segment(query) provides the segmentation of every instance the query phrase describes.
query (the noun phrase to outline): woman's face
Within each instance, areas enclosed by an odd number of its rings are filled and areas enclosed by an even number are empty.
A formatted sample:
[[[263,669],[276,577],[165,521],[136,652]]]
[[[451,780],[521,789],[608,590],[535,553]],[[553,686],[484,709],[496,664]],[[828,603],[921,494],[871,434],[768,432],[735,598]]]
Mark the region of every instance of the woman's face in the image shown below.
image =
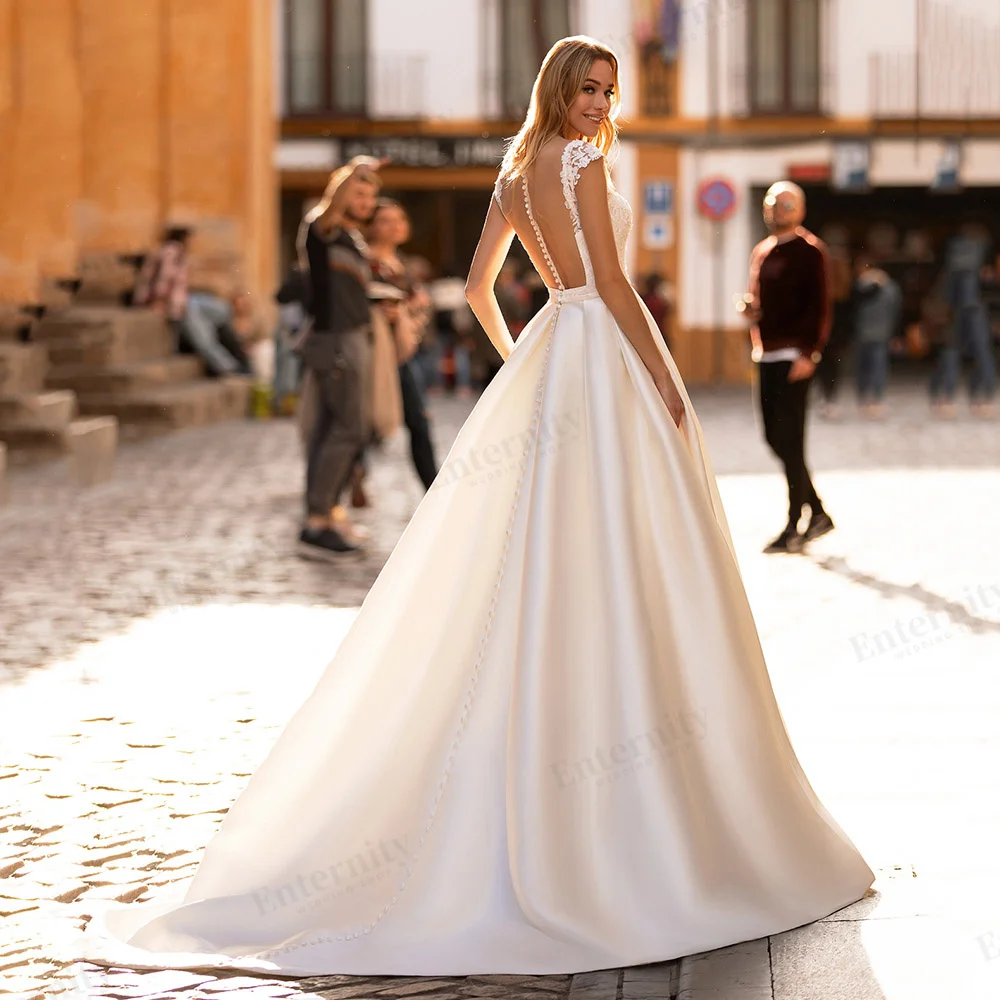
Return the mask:
[[[607,117],[611,109],[614,95],[614,79],[611,64],[605,60],[598,59],[593,62],[580,91],[568,109],[566,125],[568,131],[573,133],[572,137],[579,135],[589,138],[596,137],[602,123]]]
[[[396,206],[390,206],[378,209],[371,226],[370,242],[374,244],[398,246],[408,241],[410,237],[410,228],[406,213]]]

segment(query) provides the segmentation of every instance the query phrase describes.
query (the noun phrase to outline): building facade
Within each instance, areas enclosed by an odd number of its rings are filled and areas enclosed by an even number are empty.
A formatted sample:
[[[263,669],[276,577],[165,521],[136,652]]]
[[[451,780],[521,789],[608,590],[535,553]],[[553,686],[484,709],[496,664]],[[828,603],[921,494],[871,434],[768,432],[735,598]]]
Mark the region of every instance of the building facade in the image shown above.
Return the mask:
[[[674,352],[685,375],[693,381],[741,381],[749,376],[745,330],[736,320],[732,297],[744,289],[749,251],[764,234],[760,216],[762,196],[770,183],[785,176],[801,183],[808,195],[807,225],[839,252],[874,251],[887,266],[910,274],[933,270],[947,239],[964,222],[980,222],[1000,242],[1000,5],[994,0],[694,0],[683,3],[643,0],[636,7],[642,109],[629,130],[639,140],[638,186],[669,180],[676,186],[674,229],[677,253],[673,258],[639,251],[641,263],[665,270],[678,289]],[[724,221],[715,221],[712,208],[731,213]]]
[[[634,279],[660,274],[675,290],[669,340],[680,368],[690,382],[743,382],[751,377],[746,334],[733,307],[733,296],[744,291],[749,250],[763,234],[759,208],[764,191],[774,180],[789,176],[805,186],[809,199],[808,225],[835,246],[877,249],[883,258],[932,257],[963,218],[978,219],[1000,236],[1000,9],[995,0],[696,0],[347,0],[272,0],[276,69],[274,75],[281,134],[277,155],[282,204],[281,258],[288,263],[302,209],[320,193],[330,170],[361,151],[393,158],[384,173],[387,192],[402,200],[415,220],[412,250],[428,258],[440,272],[464,273],[476,245],[505,139],[518,129],[538,65],[551,42],[568,33],[586,33],[610,45],[621,57],[624,138],[614,170],[615,182],[637,210],[628,263]]]
[[[256,293],[271,295],[276,269],[277,223],[276,176],[273,164],[277,122],[274,109],[271,0],[0,0],[0,279],[0,301],[18,305],[44,299],[46,280],[73,277],[88,254],[143,252],[156,243],[164,224],[182,224],[194,227],[193,251],[198,258],[224,260],[236,279]]]

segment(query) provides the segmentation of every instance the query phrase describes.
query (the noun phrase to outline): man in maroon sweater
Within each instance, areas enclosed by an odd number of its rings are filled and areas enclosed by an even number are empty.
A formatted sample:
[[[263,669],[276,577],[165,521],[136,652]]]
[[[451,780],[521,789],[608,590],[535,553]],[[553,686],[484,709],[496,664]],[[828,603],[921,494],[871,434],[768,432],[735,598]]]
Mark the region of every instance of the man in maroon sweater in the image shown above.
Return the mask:
[[[804,542],[829,532],[834,526],[814,488],[805,459],[805,427],[809,386],[829,334],[831,311],[828,275],[828,255],[824,244],[801,225],[805,215],[805,193],[795,184],[780,181],[769,189],[764,200],[764,219],[772,235],[756,246],[752,252],[746,313],[752,322],[753,360],[759,364],[760,404],[767,443],[783,465],[788,486],[789,510],[787,525],[764,552],[794,552],[802,549]],[[805,505],[810,507],[810,518],[805,532],[800,534],[798,524]]]

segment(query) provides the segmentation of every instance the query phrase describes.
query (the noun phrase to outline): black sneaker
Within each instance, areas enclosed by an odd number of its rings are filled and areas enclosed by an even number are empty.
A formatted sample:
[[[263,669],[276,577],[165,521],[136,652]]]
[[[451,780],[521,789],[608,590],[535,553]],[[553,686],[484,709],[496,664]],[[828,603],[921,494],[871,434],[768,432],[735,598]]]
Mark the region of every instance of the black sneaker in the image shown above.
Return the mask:
[[[828,533],[835,528],[834,522],[826,512],[822,510],[811,514],[809,523],[805,532],[805,540],[811,541]]]
[[[299,554],[305,558],[321,560],[334,561],[340,556],[363,552],[362,547],[348,541],[337,531],[333,529],[319,529],[303,528],[299,537]]]
[[[764,548],[763,552],[767,554],[778,553],[798,553],[803,549],[805,538],[795,528],[787,527],[782,533]]]

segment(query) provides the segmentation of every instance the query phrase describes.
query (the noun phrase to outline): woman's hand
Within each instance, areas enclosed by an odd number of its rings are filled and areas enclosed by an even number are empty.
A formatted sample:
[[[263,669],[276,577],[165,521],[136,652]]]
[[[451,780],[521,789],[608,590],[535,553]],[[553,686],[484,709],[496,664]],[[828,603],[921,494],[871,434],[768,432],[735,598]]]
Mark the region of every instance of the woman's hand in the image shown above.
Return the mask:
[[[679,428],[685,412],[684,405],[669,371],[664,369],[653,374],[653,381],[671,417]]]
[[[400,314],[400,302],[389,300],[380,303],[380,307],[386,319],[390,324],[394,324],[399,320]]]

